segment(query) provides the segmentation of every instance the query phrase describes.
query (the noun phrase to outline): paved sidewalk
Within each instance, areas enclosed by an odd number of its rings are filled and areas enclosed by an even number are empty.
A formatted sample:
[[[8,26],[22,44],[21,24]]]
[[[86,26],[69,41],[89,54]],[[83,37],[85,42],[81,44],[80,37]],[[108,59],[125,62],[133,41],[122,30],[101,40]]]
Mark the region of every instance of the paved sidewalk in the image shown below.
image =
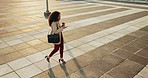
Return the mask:
[[[49,29],[47,21],[42,14],[46,11],[45,1],[37,0],[20,0],[2,0],[0,4],[0,67],[0,78],[148,78],[148,15],[148,6],[144,5],[123,3],[110,2],[106,1],[97,1],[92,3],[87,1],[75,1],[59,0],[55,0],[49,1],[49,8],[52,12],[56,10],[60,11],[62,14],[62,18],[61,22],[64,21],[68,27],[64,32],[65,43],[64,56],[65,61],[66,59],[66,64],[62,64],[58,62],[59,56],[59,51],[50,59],[50,63],[47,63],[46,59],[44,59],[44,56],[49,54],[53,48],[53,44],[48,44],[46,36]]]

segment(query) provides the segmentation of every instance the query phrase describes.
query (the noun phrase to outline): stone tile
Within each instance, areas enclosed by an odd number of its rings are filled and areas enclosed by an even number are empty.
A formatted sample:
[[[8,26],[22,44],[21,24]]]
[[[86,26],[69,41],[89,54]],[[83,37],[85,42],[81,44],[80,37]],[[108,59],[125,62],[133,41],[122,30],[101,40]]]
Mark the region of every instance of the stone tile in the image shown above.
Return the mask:
[[[41,74],[39,74],[31,78],[52,78],[52,77],[50,77],[47,71],[41,73]],[[54,77],[53,78],[54,78]]]
[[[76,47],[82,45],[83,43],[79,41],[75,40],[73,41],[71,41],[67,43],[69,45],[73,47]]]
[[[140,55],[146,58],[148,58],[148,50],[147,49],[143,49],[141,50],[137,53],[136,54]]]
[[[84,67],[88,65],[94,60],[96,59],[92,54],[91,56],[91,52],[87,52],[89,53],[86,53],[77,57],[74,59],[72,59],[76,62],[78,62],[81,67]],[[87,59],[86,60],[86,58],[87,58]]]
[[[100,77],[101,78],[113,78],[113,77],[107,74],[105,74]]]
[[[117,48],[117,46],[114,46],[110,44],[106,44],[101,46],[99,47],[103,49],[104,49],[111,53],[112,52],[116,50]]]
[[[14,72],[7,74],[1,77],[0,78],[21,78]]]
[[[130,33],[129,35],[137,37],[141,37],[147,33],[147,32],[140,30],[138,30],[138,31]]]
[[[90,50],[96,49],[94,47],[88,44],[84,44],[78,47],[77,48],[85,52],[92,51]]]
[[[104,37],[94,40],[99,43],[105,44],[110,42],[114,40],[112,40],[106,37]]]
[[[67,69],[68,73],[71,74],[77,71],[79,71],[77,70],[84,68],[78,63],[81,61],[77,61],[75,58],[71,60],[66,63],[65,65],[61,64],[61,68],[66,69]]]
[[[0,57],[0,65],[4,64],[5,63],[3,59]]]
[[[28,66],[23,68],[16,71],[17,74],[22,78],[29,78],[38,74],[42,72],[39,68],[34,65],[30,65]]]
[[[129,52],[134,53],[136,53],[139,49],[140,48],[133,47],[129,45],[127,45],[121,48],[122,49]]]
[[[17,52],[12,52],[14,53],[10,53],[6,55],[1,56],[4,61],[5,62],[9,62],[17,59],[23,57],[23,55]]]
[[[28,59],[33,63],[43,60],[45,56],[43,53],[39,52],[28,56],[25,57]]]
[[[29,45],[33,46],[39,44],[41,44],[43,42],[37,39],[35,40],[34,40],[27,42]]]
[[[57,66],[51,69],[49,69],[49,75],[50,77],[59,78],[65,78],[68,74],[69,76],[69,70],[68,72],[67,67],[64,66],[63,68],[65,69],[62,69],[60,65]]]
[[[8,73],[14,71],[6,64],[2,64],[4,65],[0,65],[0,70],[1,68],[0,72],[0,76],[1,76]]]
[[[39,52],[38,51],[38,50],[32,47],[28,47],[28,48],[23,49],[18,52],[25,56],[35,53]]]
[[[145,45],[147,45],[148,44],[148,40],[139,38],[135,40],[136,42],[141,43]]]
[[[67,78],[82,78],[82,77],[75,73],[73,73],[68,76],[65,77]]]
[[[101,71],[105,73],[110,70],[114,67],[114,65],[103,60],[100,60],[96,62],[95,61],[90,64],[94,65],[92,66],[97,68],[96,69]],[[92,64],[92,63],[93,63],[94,64]]]
[[[45,36],[47,33],[46,34],[42,33],[40,33],[32,36],[35,38],[38,38],[45,37]]]
[[[101,76],[102,74],[103,76],[103,72],[99,70],[98,66],[96,69],[96,67],[98,64],[97,65],[93,63],[83,68],[76,72],[76,74],[80,75],[82,78],[97,78]]]
[[[0,49],[0,56],[11,53],[15,52],[16,50],[11,47],[5,47],[7,48]]]
[[[113,77],[114,78],[133,78],[135,74],[133,74],[133,73],[128,71],[124,71],[124,70],[119,68],[115,68],[113,69],[107,73],[109,75]]]
[[[32,35],[39,34],[41,32],[35,31],[31,31],[26,33],[26,34]]]
[[[44,60],[42,60],[38,62],[35,63],[35,65],[39,67],[42,71],[45,71],[54,67],[60,64],[56,61],[52,59],[50,59],[50,63],[49,64],[45,58]]]
[[[101,59],[115,66],[119,64],[124,61],[124,59],[120,57],[112,55],[113,54],[110,54],[106,56]]]
[[[145,68],[141,70],[138,74],[138,75],[144,77],[142,78],[147,78],[148,76],[148,70],[147,72],[148,68]]]
[[[129,60],[127,60],[125,61],[120,64],[119,64],[117,68],[121,69],[125,71],[129,71],[133,73],[134,74],[138,74],[138,71],[139,73],[144,66],[145,65],[143,65]]]
[[[98,58],[98,59],[103,57],[109,54],[111,52],[107,50],[103,47],[99,47],[95,49],[88,52],[88,54],[94,57],[94,58]]]
[[[77,48],[73,48],[73,49],[67,51],[65,54],[70,55],[72,57],[76,57],[81,55],[85,53],[87,53]]]
[[[25,37],[19,38],[24,42],[26,42],[31,41],[37,39],[32,36],[27,36]]]
[[[69,43],[65,43],[64,46],[64,51],[67,51],[74,48],[74,47],[71,46],[67,44]]]
[[[146,47],[146,45],[141,43],[139,43],[135,41],[134,41],[129,44],[128,45],[132,47],[135,47],[139,49]]]
[[[132,78],[144,78],[141,76],[137,75]]]
[[[30,36],[28,34],[24,33],[23,34],[15,35],[18,39],[19,38]]]
[[[14,70],[16,70],[26,66],[32,64],[30,61],[25,58],[21,58],[19,59],[8,63],[8,65]]]
[[[9,45],[7,43],[3,42],[1,43],[0,44],[0,50],[2,48],[9,47]]]
[[[130,58],[129,59],[129,60],[139,63],[143,65],[147,65],[148,61],[147,62],[148,59],[137,55],[135,55]]]
[[[6,42],[14,40],[18,39],[17,38],[16,36],[7,36],[9,37],[5,37],[1,39],[4,40]]]
[[[5,42],[11,46],[21,43],[23,43],[23,41],[19,39],[15,39],[17,40],[13,40],[8,42]]]
[[[126,51],[122,49],[119,49],[114,52],[112,54],[123,58],[126,59],[134,55],[133,53]]]
[[[137,38],[129,35],[126,35],[116,40],[123,42],[124,44],[125,42],[125,44],[130,42],[136,39]]]
[[[25,43],[20,43],[22,44],[19,44],[12,46],[14,49],[18,51],[19,50],[24,49],[31,46],[29,46],[29,45]]]
[[[54,48],[51,48],[41,51],[44,55],[49,55],[50,53],[53,49]]]
[[[93,46],[94,48],[98,48],[100,46],[104,44],[100,43],[99,43],[95,41],[92,41],[86,44]]]
[[[47,40],[48,42],[47,37],[42,37],[38,39],[41,40],[43,42],[47,42]]]
[[[117,40],[115,40],[109,43],[108,44],[112,45],[118,48],[120,48],[124,46],[126,44]]]
[[[148,34],[145,35],[140,38],[140,39],[144,40],[148,40]]]
[[[41,43],[41,44],[34,45],[33,47],[39,51],[40,51],[50,48],[52,46],[50,46],[45,43]]]

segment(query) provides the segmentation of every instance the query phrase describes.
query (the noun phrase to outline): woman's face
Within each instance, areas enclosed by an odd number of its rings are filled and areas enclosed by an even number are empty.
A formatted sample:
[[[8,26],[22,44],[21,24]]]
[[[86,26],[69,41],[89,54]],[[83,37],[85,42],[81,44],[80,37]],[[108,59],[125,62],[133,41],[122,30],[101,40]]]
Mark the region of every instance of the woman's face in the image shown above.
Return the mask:
[[[59,21],[61,18],[61,14],[59,14],[58,19]]]

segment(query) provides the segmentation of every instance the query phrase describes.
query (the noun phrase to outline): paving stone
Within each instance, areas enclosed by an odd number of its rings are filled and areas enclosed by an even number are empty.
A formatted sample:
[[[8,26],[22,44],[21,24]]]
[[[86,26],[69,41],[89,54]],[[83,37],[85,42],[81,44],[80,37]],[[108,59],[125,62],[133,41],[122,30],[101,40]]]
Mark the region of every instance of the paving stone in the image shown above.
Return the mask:
[[[37,40],[33,40],[28,42],[27,43],[32,46],[42,43],[41,41],[36,39]]]
[[[130,58],[129,59],[129,60],[139,63],[143,65],[147,65],[148,61],[147,62],[148,59],[137,55],[135,55]]]
[[[61,68],[66,71],[66,69],[69,73],[70,74],[75,72],[83,68],[80,64],[79,62],[81,61],[77,61],[75,58],[69,61],[64,65],[65,64],[61,64]]]
[[[141,30],[148,32],[148,26],[145,27],[140,29]]]
[[[88,51],[88,54],[93,56],[95,58],[101,58],[109,54],[111,52],[107,49],[106,51],[106,48],[102,47],[99,47],[95,49],[90,51],[89,53]]]
[[[29,45],[25,43],[20,43],[22,44],[18,44],[13,46],[12,47],[18,51],[25,48],[30,47]]]
[[[50,46],[45,43],[41,43],[41,44],[34,45],[33,47],[39,51],[40,51],[50,48],[52,46]]]
[[[56,78],[54,77],[50,77],[48,73],[48,71],[44,71],[46,72],[42,72],[42,73],[37,75],[31,78]]]
[[[77,73],[73,73],[68,76],[65,77],[67,78],[83,78],[81,76],[76,74]]]
[[[17,52],[15,52],[5,55],[1,56],[3,60],[5,63],[18,59],[23,57],[23,55]]]
[[[148,50],[147,49],[143,49],[141,50],[137,53],[136,54],[140,55],[146,58],[148,58]]]
[[[89,52],[84,54],[80,56],[79,55],[76,59],[75,57],[75,61],[79,63],[81,67],[84,67],[91,63],[94,59],[96,59],[92,54],[91,56],[91,52]]]
[[[101,78],[113,78],[113,77],[107,74],[105,74],[100,77]]]
[[[0,72],[0,76],[1,76],[8,73],[14,71],[6,64],[2,64],[4,65],[0,65],[0,70],[1,68]]]
[[[124,59],[114,55],[110,54],[111,55],[108,55],[102,58],[101,59],[113,65],[114,66],[118,65],[119,64],[124,61]]]
[[[140,30],[138,30],[138,31],[130,33],[129,35],[134,36],[139,38],[146,34],[147,32]]]
[[[63,78],[69,75],[69,72],[65,66],[63,70],[60,65],[57,66],[49,70],[49,76],[53,76],[55,78]]]
[[[22,78],[28,78],[38,74],[42,72],[39,68],[36,68],[38,67],[34,65],[30,65],[28,66],[23,68],[16,71],[17,74]]]
[[[113,69],[106,74],[108,74],[114,78],[130,78],[134,77],[135,73],[134,75],[133,73],[128,71],[124,71],[124,70],[119,68],[115,68]]]
[[[126,44],[136,39],[137,38],[129,35],[126,35],[118,39],[117,40],[122,42]]]
[[[118,66],[117,68],[119,68],[125,71],[129,71],[136,75],[136,73],[137,75],[139,71],[140,72],[144,66],[144,65],[128,60],[126,60],[119,65]]]
[[[94,61],[90,64],[94,65],[91,67],[95,66],[97,70],[104,72],[104,73],[110,70],[114,67],[114,65],[103,60],[97,60],[99,61]]]
[[[7,48],[0,49],[0,56],[7,54],[12,53],[16,51],[14,48],[10,47],[5,47]]]
[[[26,66],[32,64],[30,61],[25,58],[21,58],[19,59],[8,63],[8,65],[14,70],[16,70]]]
[[[103,73],[103,72],[98,70],[98,68],[93,67],[90,65],[89,65],[84,68],[76,72],[76,74],[77,74],[83,78],[93,78],[100,77]],[[94,64],[93,63],[93,65],[94,65]]]
[[[144,78],[141,76],[137,75],[132,78]]]
[[[146,66],[145,68],[141,70],[138,74],[138,75],[144,77],[142,78],[147,78],[148,76],[148,68]]]
[[[21,78],[14,72],[7,74],[1,77],[0,78]]]
[[[0,65],[5,63],[1,57],[0,58]]]
[[[137,41],[135,42],[143,43],[141,44],[147,45],[148,44],[148,40],[139,38],[135,40]]]
[[[27,56],[34,53],[38,52],[38,50],[32,47],[28,47],[28,48],[23,49],[18,52],[25,56]]]
[[[139,50],[141,49],[128,45],[125,46],[120,49],[122,49],[129,52],[134,53],[135,53]]]
[[[118,48],[119,48],[125,45],[126,44],[117,40],[115,40],[109,43],[110,44],[117,47]]]
[[[134,55],[133,53],[126,51],[122,49],[119,49],[117,50],[111,54],[116,55],[125,59],[126,59]]]
[[[137,49],[141,49],[145,47],[146,47],[146,45],[141,43],[139,43],[135,41],[134,41],[129,44],[128,45],[132,47],[139,48]]]

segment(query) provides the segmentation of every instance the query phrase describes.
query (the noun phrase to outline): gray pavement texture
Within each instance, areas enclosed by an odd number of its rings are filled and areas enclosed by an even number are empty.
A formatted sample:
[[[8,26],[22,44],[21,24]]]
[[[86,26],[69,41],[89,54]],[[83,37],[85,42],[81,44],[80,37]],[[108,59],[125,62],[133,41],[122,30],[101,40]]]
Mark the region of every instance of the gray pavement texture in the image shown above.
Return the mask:
[[[64,58],[67,64],[60,63],[58,62],[59,56],[59,51],[50,59],[50,63],[47,62],[44,56],[49,54],[53,49],[53,44],[47,43],[47,34],[50,29],[47,19],[44,18],[44,12],[46,11],[45,0],[0,0],[0,78],[148,78],[148,7],[147,5],[128,3],[117,2],[103,1],[96,0],[92,2],[83,0],[75,1],[77,0],[49,0],[49,12],[60,11],[62,15],[60,22],[65,22],[68,28],[63,31],[65,41]]]

